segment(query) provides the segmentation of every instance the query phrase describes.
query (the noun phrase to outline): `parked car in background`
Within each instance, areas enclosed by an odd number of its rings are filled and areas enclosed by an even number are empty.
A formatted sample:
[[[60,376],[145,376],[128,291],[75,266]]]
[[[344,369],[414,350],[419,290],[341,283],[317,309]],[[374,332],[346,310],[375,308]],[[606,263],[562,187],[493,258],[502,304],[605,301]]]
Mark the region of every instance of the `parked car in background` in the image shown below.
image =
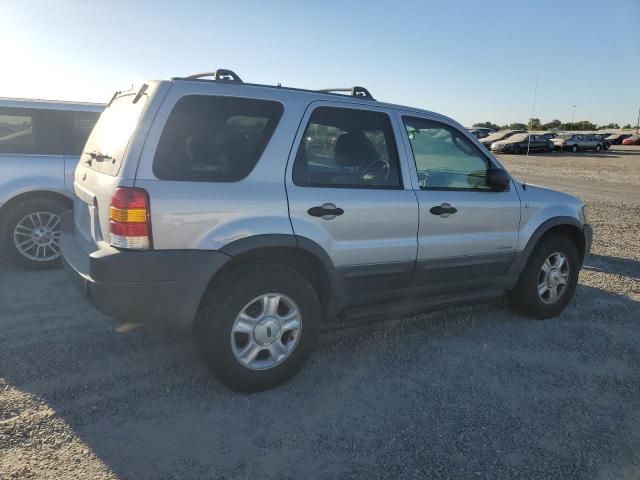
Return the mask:
[[[556,316],[570,303],[592,236],[582,201],[559,191],[519,183],[456,121],[429,111],[378,102],[362,87],[350,88],[352,95],[243,83],[235,73],[227,70],[164,81],[148,81],[115,95],[90,136],[75,174],[75,209],[63,215],[62,254],[70,276],[79,290],[97,309],[121,321],[180,326],[193,329],[200,354],[212,373],[229,388],[247,392],[273,388],[296,374],[310,356],[324,322],[339,316],[353,320],[406,315],[443,305],[487,299],[506,291],[514,307],[535,318]]]
[[[569,150],[575,153],[579,151],[590,150],[600,151],[603,147],[602,142],[597,140],[593,134],[571,133],[563,133],[551,140],[557,150]]]
[[[0,99],[0,248],[4,254],[30,268],[47,268],[59,265],[60,213],[72,207],[73,191],[73,174],[85,143],[104,106],[96,104],[16,99]]]
[[[638,135],[634,134],[623,140],[622,141],[622,145],[640,145],[640,135]]]
[[[473,129],[469,129],[469,132],[474,136],[479,139],[481,139],[487,137],[490,133],[484,130]]]
[[[555,149],[553,143],[542,135],[538,135],[523,133],[517,133],[503,140],[493,142],[491,146],[491,151],[497,153],[512,153],[514,154],[527,153],[527,151],[536,152],[551,152]]]
[[[494,133],[480,140],[480,143],[488,149],[490,150],[492,142],[503,140],[515,134],[520,133],[526,133],[526,130],[501,130]]]
[[[604,150],[609,150],[611,143],[607,140],[605,139],[609,136],[606,134],[594,134],[595,139],[601,143],[603,151]]]
[[[618,145],[623,143],[621,142],[632,135],[630,134],[613,134],[608,136],[607,135],[606,140],[612,145]]]

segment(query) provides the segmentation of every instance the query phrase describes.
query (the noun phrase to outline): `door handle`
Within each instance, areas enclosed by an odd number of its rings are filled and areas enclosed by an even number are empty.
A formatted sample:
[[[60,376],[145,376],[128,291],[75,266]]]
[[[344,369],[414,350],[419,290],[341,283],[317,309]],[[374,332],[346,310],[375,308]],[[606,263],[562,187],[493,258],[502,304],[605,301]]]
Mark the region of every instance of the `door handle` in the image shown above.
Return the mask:
[[[341,215],[344,213],[344,210],[335,206],[334,204],[326,203],[321,206],[317,206],[313,207],[308,210],[308,214],[315,217],[333,217]]]
[[[456,208],[447,203],[440,204],[442,205],[431,207],[430,212],[431,214],[443,216],[445,218],[452,214],[456,214],[457,210]]]

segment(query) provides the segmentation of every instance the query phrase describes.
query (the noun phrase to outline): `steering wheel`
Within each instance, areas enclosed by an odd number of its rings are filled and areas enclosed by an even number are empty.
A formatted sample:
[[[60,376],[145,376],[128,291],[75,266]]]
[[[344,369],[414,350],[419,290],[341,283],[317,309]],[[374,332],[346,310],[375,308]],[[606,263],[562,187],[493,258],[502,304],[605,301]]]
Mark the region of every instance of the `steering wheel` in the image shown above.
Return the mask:
[[[388,179],[390,172],[390,166],[389,162],[383,159],[377,159],[367,165],[360,175],[360,179],[365,182],[370,182],[376,180],[381,180],[385,181]]]

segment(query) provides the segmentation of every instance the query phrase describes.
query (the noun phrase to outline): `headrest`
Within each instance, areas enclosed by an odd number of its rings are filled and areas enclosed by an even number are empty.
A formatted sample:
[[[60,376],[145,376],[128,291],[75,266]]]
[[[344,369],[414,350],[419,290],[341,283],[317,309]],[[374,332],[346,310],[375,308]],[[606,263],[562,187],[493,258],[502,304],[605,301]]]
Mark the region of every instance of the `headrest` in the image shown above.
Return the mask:
[[[334,150],[336,164],[340,166],[350,166],[348,167],[358,166],[364,163],[367,150],[361,139],[351,133],[343,133],[338,138]]]

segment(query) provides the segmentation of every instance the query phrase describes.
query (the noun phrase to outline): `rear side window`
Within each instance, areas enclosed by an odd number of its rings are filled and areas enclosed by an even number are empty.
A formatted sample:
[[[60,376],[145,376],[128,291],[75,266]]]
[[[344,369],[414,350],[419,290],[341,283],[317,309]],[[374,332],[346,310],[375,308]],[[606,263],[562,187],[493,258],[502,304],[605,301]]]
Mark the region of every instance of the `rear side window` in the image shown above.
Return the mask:
[[[0,109],[0,153],[27,154],[35,153],[35,144],[33,132],[33,116],[28,112],[17,109]]]
[[[48,109],[12,108],[0,108],[0,154],[25,154],[48,155],[62,155],[64,151],[64,112]]]
[[[396,145],[389,117],[386,113],[333,107],[318,107],[311,115],[297,154],[293,170],[293,180],[296,185],[311,187],[396,189],[402,188]]]
[[[282,104],[272,101],[231,97],[219,97],[203,95],[190,95],[182,98],[177,102],[170,114],[159,141],[153,164],[153,171],[156,177],[165,180],[218,182],[231,182],[238,181],[246,177],[256,165],[273,134],[283,112]]]

